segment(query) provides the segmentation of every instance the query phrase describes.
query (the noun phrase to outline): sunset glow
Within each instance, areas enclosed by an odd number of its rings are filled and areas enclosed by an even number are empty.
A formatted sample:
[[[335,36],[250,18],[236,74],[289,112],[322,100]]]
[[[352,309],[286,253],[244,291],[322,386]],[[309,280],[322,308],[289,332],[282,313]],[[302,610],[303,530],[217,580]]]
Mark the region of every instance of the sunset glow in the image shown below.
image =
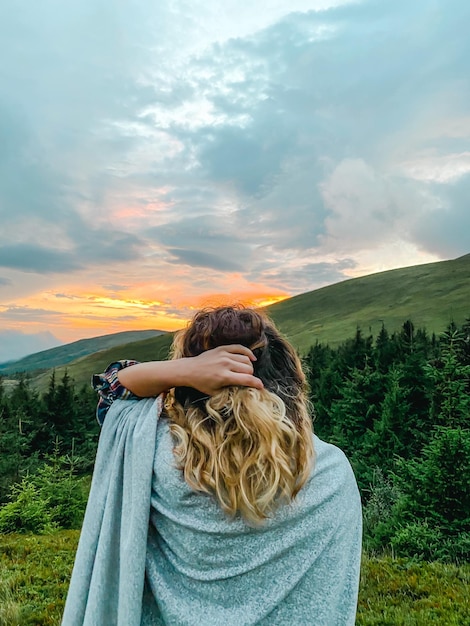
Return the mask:
[[[242,3],[229,0],[200,2],[116,3],[109,14],[90,0],[70,4],[45,1],[2,12],[0,23],[1,54],[0,231],[0,363],[50,345],[131,329],[178,330],[201,307],[232,303],[261,307],[353,277],[391,269],[456,257],[470,252],[470,155],[469,6],[467,2],[378,2],[374,0],[288,0]]]
[[[137,330],[150,329],[172,331],[182,328],[199,308],[235,304],[252,307],[263,307],[284,300],[289,294],[271,294],[264,292],[249,291],[220,294],[206,294],[191,299],[182,294],[178,297],[175,293],[171,302],[114,296],[93,292],[70,295],[61,294],[41,293],[18,302],[15,306],[0,305],[0,313],[5,317],[9,314],[17,319],[21,313],[25,318],[21,326],[27,334],[38,332],[46,328],[66,343],[77,339],[126,330]],[[18,327],[14,321],[11,328]]]

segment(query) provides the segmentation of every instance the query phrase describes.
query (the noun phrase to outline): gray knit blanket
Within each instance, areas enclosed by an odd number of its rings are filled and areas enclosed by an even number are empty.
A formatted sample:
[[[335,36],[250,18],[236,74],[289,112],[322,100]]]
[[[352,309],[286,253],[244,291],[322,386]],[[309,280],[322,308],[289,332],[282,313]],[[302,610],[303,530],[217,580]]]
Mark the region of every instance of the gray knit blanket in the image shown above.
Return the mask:
[[[63,626],[275,626],[279,625],[352,626],[355,622],[361,551],[361,504],[355,479],[348,461],[339,449],[315,437],[315,467],[310,478],[293,503],[281,506],[272,517],[259,527],[249,526],[242,518],[228,519],[212,496],[196,492],[189,488],[175,464],[168,421],[160,417],[162,406],[159,398],[136,401],[115,401],[108,413],[101,432],[91,489],[62,622]]]

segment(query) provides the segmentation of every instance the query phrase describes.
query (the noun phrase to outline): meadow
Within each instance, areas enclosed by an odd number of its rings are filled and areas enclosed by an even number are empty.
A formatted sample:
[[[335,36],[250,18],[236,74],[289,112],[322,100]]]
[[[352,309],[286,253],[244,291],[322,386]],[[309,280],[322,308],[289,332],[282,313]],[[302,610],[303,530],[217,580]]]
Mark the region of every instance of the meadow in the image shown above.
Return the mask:
[[[357,626],[470,626],[470,564],[451,564],[419,562],[387,556],[373,558],[364,554],[363,558],[357,621]],[[59,626],[80,531],[60,531],[49,535],[0,535],[0,626]]]

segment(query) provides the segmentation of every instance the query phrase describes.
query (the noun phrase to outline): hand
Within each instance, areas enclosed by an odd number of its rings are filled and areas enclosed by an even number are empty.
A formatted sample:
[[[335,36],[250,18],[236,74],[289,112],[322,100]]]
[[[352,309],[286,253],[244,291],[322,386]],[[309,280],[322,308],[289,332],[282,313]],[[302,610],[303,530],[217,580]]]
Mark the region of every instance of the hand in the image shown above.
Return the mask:
[[[249,348],[239,345],[228,345],[209,350],[196,357],[188,357],[166,361],[154,361],[137,364],[118,371],[118,378],[121,384],[139,397],[151,397],[167,391],[171,388],[181,386],[187,386],[192,387],[208,395],[212,395],[222,388],[231,385],[237,385],[263,389],[263,382],[253,375],[253,361],[257,360]]]
[[[202,353],[198,356],[183,359],[184,361],[186,386],[190,386],[208,395],[213,395],[222,388],[227,386],[236,385],[262,389],[263,385],[261,380],[253,375],[253,363],[256,358],[250,349],[240,345],[229,345],[215,348]]]

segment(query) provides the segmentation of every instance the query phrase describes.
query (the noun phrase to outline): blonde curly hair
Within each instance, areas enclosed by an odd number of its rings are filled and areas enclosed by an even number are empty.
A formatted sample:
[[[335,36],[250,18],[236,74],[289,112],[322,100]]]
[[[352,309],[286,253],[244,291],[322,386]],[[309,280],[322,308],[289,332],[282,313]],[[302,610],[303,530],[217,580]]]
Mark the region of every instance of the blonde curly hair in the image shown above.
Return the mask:
[[[312,422],[308,409],[305,378],[299,358],[293,348],[266,315],[257,310],[238,307],[221,307],[199,311],[187,328],[176,335],[173,345],[172,358],[196,356],[207,350],[223,345],[240,344],[250,348],[258,359],[254,363],[254,374],[263,381],[264,389],[233,386],[221,389],[216,395],[209,397],[192,388],[179,387],[171,391],[166,400],[166,410],[171,422],[171,431],[175,439],[174,454],[188,484],[195,490],[214,494],[224,511],[232,516],[238,513],[250,523],[258,524],[271,515],[279,504],[293,500],[310,475],[314,459]]]

